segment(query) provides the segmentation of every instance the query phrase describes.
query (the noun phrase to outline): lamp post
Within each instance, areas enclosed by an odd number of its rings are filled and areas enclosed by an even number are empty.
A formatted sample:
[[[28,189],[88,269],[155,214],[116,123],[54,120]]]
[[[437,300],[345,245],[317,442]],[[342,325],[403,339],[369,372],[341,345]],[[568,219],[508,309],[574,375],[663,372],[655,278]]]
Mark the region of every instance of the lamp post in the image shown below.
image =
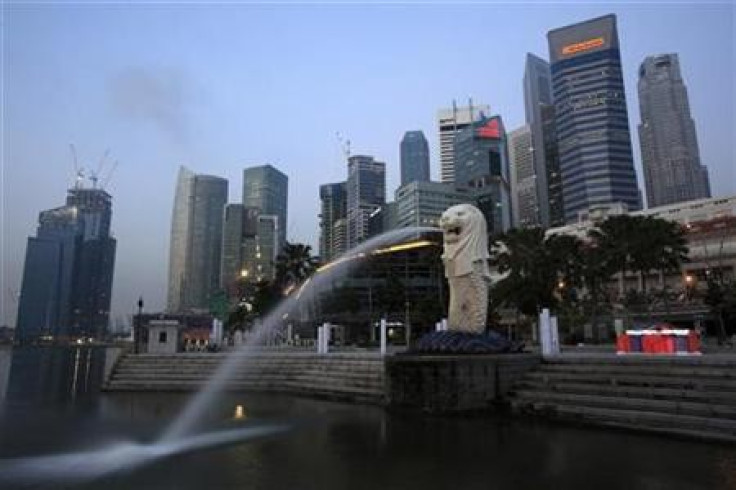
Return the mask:
[[[133,330],[134,336],[133,340],[134,344],[134,353],[138,354],[140,351],[139,344],[141,340],[142,328],[141,321],[142,323],[142,314],[144,303],[141,295],[137,303],[138,308],[138,312],[134,324]]]

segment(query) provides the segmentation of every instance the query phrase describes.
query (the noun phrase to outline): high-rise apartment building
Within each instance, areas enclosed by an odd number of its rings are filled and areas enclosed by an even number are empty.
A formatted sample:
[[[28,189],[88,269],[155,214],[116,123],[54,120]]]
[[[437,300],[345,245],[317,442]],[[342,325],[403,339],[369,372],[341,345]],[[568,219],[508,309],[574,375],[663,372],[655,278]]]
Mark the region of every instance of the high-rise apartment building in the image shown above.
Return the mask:
[[[509,162],[505,130],[500,116],[493,116],[471,124],[461,131],[456,137],[455,152],[455,175],[454,180],[456,188],[468,190],[473,196],[478,207],[487,220],[489,235],[507,231],[512,224]]]
[[[476,105],[470,104],[465,107],[458,107],[453,101],[453,108],[440,109],[437,114],[439,148],[440,168],[440,181],[443,183],[454,183],[455,143],[456,137],[460,131],[467,127],[472,122],[480,120],[483,116],[491,114],[489,105]]]
[[[537,217],[525,216],[524,221],[545,227],[563,225],[564,221],[562,206],[562,190],[557,151],[557,140],[554,122],[554,101],[552,87],[550,66],[548,62],[528,52],[523,80],[526,124],[530,128],[533,165],[532,170],[535,182]]]
[[[529,227],[541,226],[540,208],[542,204],[539,200],[538,177],[535,166],[531,126],[525,125],[509,133],[508,137],[511,178],[512,206],[515,226],[524,228]]]
[[[224,213],[228,192],[228,183],[226,179],[214,176],[195,174],[181,166],[178,175],[172,219],[169,264],[168,312],[179,313],[209,309],[213,300],[221,285],[220,279]]]
[[[561,171],[565,217],[567,222],[575,222],[580,212],[622,203],[630,210],[640,209],[640,201],[633,161],[617,29],[615,15],[608,15],[553,30],[548,33],[557,137]]]
[[[430,166],[429,149],[427,141],[422,131],[407,131],[403,137],[400,146],[400,154],[401,186],[405,185],[414,181],[430,181]]]
[[[243,169],[243,187],[242,204],[247,207],[260,209],[262,214],[276,216],[279,220],[276,222],[279,250],[286,244],[286,238],[288,211],[288,177],[277,169],[270,165],[263,165]]]
[[[347,203],[347,248],[351,249],[366,239],[369,235],[369,218],[371,214],[385,203],[386,187],[385,163],[377,161],[371,156],[355,155],[348,158]]]
[[[339,220],[345,219],[347,214],[347,186],[346,182],[340,182],[321,185],[320,190],[321,211],[319,216],[320,220],[320,233],[319,242],[320,258],[324,263],[333,259],[345,250],[335,250],[336,243],[335,236],[335,223]]]
[[[687,89],[681,75],[678,54],[664,54],[646,58],[640,66],[638,88],[641,122],[638,127],[639,133],[648,207],[654,207],[697,199],[710,197],[710,187],[707,168],[701,164],[695,127],[690,111]]]
[[[28,242],[18,312],[17,337],[22,343],[47,335],[62,339],[85,338],[100,339],[104,337],[108,326],[116,246],[116,241],[110,234],[112,211],[110,194],[99,188],[83,188],[79,182],[75,187],[69,190],[65,206],[41,212],[36,237],[29,237]]]

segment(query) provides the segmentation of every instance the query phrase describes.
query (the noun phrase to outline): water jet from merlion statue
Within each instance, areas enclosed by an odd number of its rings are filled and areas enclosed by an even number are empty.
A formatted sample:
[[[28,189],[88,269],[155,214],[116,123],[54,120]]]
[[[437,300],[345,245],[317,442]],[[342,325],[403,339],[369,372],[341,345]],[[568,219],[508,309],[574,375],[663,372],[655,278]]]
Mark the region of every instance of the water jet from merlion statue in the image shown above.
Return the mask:
[[[440,225],[443,235],[443,243],[444,249],[442,257],[450,292],[448,319],[448,330],[432,332],[422,337],[411,351],[413,353],[496,353],[518,351],[522,348],[513,344],[506,338],[487,329],[488,295],[491,277],[488,263],[489,257],[486,220],[480,210],[469,204],[460,204],[448,208],[441,216]]]

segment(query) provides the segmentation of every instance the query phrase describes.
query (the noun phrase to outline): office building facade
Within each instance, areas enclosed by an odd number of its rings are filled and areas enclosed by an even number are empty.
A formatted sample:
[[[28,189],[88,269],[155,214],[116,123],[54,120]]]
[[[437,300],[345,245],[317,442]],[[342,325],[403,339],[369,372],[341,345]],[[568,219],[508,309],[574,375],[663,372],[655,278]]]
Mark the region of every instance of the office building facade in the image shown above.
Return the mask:
[[[256,208],[248,208],[250,212],[248,229],[253,228],[254,234],[248,230],[243,242],[243,263],[240,276],[247,282],[255,283],[274,280],[275,274],[275,265],[277,257],[281,249],[279,242],[279,216],[263,214]]]
[[[474,197],[476,204],[486,218],[489,235],[505,232],[512,226],[512,219],[509,162],[505,130],[500,116],[493,116],[474,123],[462,130],[456,137],[455,152],[455,186],[459,189],[466,190]]]
[[[548,62],[528,52],[526,60],[523,81],[526,125],[530,127],[533,169],[536,185],[536,200],[538,209],[536,218],[527,218],[526,221],[533,222],[543,227],[564,225],[564,218],[562,206],[562,189],[557,150],[557,139],[554,121],[554,102],[550,66]]]
[[[277,233],[280,250],[286,242],[286,236],[288,221],[288,177],[277,169],[270,165],[263,165],[243,169],[243,185],[242,204],[247,207],[259,209],[264,214],[278,217],[277,224],[278,228]]]
[[[339,220],[345,220],[347,213],[347,186],[346,182],[325,184],[320,186],[320,196],[321,208],[319,217],[320,223],[320,230],[319,245],[320,257],[323,262],[327,262],[338,256],[341,251],[335,250],[335,223]]]
[[[408,131],[404,135],[400,144],[400,156],[401,184],[402,186],[414,181],[430,181],[430,164],[429,149],[427,141],[422,131]]]
[[[437,114],[440,169],[440,181],[443,183],[454,183],[455,142],[456,138],[460,131],[461,131],[473,122],[480,120],[485,115],[491,114],[489,105],[476,105],[470,104],[464,107],[458,107],[454,102],[451,108],[440,109]]]
[[[436,182],[426,182],[416,181],[398,188],[395,193],[396,213],[396,227],[436,227],[443,212],[451,206],[462,203],[474,203],[473,199],[468,191],[463,191],[455,188],[454,185]]]
[[[533,147],[533,136],[530,126],[526,125],[509,133],[508,138],[511,181],[512,205],[514,220],[514,226],[524,228],[542,226],[540,212],[541,203],[539,199],[538,176],[536,171]]]
[[[22,342],[32,341],[42,336],[49,336],[63,340],[82,338],[102,339],[107,334],[116,248],[116,241],[110,234],[112,213],[111,196],[101,188],[83,188],[79,182],[75,187],[69,190],[65,206],[41,212],[36,237],[30,237],[28,241],[19,304],[17,326],[17,338]]]
[[[707,168],[701,164],[695,125],[691,116],[687,91],[680,70],[679,58],[677,53],[646,57],[639,69],[638,91],[641,122],[638,127],[648,206],[654,207],[710,197],[710,187]]]
[[[385,163],[377,161],[371,156],[356,155],[348,158],[347,203],[347,249],[349,250],[365,240],[369,235],[369,218],[374,211],[385,204],[386,186]]]
[[[576,221],[580,212],[621,203],[632,211],[640,208],[640,199],[634,168],[615,15],[608,15],[550,31],[548,35],[556,126],[565,215],[566,222]]]
[[[171,313],[180,313],[210,310],[210,306],[221,286],[221,267],[224,212],[228,194],[228,183],[226,179],[214,176],[196,174],[181,166],[177,179],[171,229],[167,310]]]

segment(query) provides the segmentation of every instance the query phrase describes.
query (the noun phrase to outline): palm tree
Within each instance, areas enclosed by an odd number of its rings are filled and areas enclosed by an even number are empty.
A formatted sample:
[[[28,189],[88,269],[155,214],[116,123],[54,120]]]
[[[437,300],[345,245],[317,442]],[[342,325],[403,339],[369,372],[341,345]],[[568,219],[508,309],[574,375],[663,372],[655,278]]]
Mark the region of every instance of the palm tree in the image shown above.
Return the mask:
[[[275,278],[275,284],[283,289],[299,284],[308,278],[316,270],[316,260],[311,254],[311,246],[300,243],[293,243],[287,242],[281,252],[277,257],[275,264],[276,271]]]
[[[634,235],[631,241],[631,254],[630,261],[632,270],[637,271],[640,275],[642,287],[642,293],[646,296],[646,276],[652,269],[664,273],[679,271],[682,263],[688,261],[688,249],[683,230],[677,223],[649,216],[645,217],[639,217],[635,223]]]
[[[596,248],[597,258],[603,262],[601,272],[608,273],[608,277],[617,272],[621,274],[621,281],[625,280],[626,271],[631,270],[631,239],[635,235],[636,223],[636,218],[628,215],[619,215],[609,217],[587,233]],[[623,296],[623,286],[618,293]]]
[[[545,237],[544,231],[539,228],[512,229],[496,240],[506,246],[492,260],[500,273],[508,273],[507,277],[494,286],[493,295],[499,302],[515,306],[521,313],[531,316],[536,315],[543,307],[554,308],[559,301],[555,293],[561,280],[571,287],[579,284],[579,252],[581,245],[577,238],[569,236],[555,236]]]

